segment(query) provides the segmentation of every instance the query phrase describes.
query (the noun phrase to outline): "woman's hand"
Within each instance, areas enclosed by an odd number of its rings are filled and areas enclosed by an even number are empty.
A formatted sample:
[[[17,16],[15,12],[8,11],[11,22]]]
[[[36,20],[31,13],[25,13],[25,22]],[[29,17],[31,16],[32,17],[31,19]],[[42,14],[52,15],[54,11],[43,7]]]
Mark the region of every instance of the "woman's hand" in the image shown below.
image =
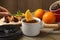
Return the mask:
[[[0,18],[6,16],[11,15],[11,13],[5,8],[1,6],[0,7]]]

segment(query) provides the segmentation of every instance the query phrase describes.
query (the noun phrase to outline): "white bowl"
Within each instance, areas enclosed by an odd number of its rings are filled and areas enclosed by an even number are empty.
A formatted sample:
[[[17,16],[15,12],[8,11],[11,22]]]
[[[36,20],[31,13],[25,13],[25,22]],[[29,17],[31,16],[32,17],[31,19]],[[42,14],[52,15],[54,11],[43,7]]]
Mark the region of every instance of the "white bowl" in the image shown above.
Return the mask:
[[[23,22],[24,19],[25,21],[25,17],[23,20],[22,18],[22,30],[23,34],[27,36],[37,36],[40,32],[40,31],[43,27],[44,26],[41,20],[37,18],[34,17],[34,19],[38,21],[39,22],[33,23],[29,23]]]

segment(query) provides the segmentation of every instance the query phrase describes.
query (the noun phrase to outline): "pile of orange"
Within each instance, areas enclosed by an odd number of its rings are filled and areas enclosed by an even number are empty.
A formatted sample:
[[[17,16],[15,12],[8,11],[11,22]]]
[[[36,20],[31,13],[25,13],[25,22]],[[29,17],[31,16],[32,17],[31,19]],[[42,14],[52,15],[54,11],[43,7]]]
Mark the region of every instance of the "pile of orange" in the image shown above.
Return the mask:
[[[46,12],[42,9],[38,9],[34,12],[34,16],[43,20],[45,23],[50,24],[55,23],[56,18],[54,14],[55,13],[50,12]]]

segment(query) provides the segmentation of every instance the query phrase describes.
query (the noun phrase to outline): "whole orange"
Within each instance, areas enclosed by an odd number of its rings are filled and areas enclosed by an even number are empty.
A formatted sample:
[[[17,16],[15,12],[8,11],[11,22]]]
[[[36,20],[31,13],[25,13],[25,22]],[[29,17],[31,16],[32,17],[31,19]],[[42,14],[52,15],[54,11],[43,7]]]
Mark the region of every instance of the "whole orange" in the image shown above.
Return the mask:
[[[50,12],[46,12],[43,16],[42,20],[46,23],[49,24],[55,23],[56,18],[54,14],[55,13]]]
[[[34,12],[34,16],[38,18],[42,18],[43,14],[44,14],[44,10],[42,9],[38,9]]]

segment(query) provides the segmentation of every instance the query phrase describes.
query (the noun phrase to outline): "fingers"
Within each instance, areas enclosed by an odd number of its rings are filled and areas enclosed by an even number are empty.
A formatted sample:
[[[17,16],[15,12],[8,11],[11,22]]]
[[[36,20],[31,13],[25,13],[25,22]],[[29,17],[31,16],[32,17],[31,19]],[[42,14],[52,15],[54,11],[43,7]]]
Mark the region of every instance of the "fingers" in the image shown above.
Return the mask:
[[[0,17],[8,16],[13,15],[8,12],[0,12]]]
[[[12,15],[7,9],[1,6],[0,7],[0,18],[5,17],[3,16],[8,16]]]
[[[0,16],[1,14],[4,15],[11,14],[7,9],[1,6],[0,7]]]
[[[1,6],[0,7],[0,12],[7,12],[9,11],[5,8]]]

